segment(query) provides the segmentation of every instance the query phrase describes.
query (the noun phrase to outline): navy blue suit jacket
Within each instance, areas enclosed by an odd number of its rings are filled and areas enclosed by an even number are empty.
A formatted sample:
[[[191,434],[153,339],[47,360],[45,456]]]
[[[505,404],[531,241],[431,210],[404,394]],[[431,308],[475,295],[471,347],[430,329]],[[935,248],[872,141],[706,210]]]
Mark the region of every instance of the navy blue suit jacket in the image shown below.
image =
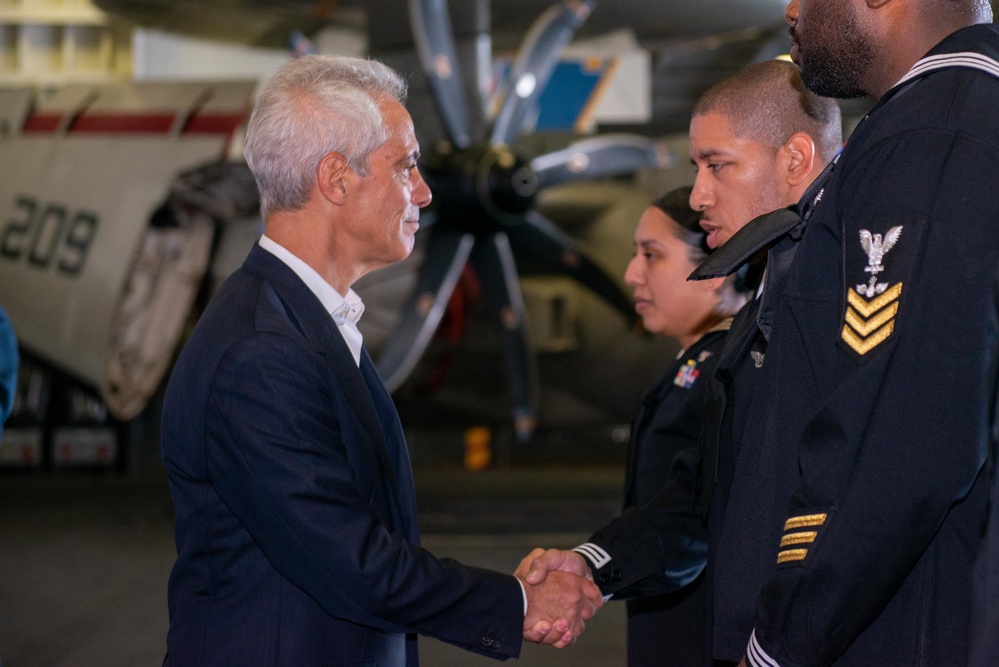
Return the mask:
[[[174,503],[178,557],[169,581],[170,624],[167,665],[353,665],[398,667],[417,664],[415,633],[428,635],[496,658],[518,655],[523,623],[523,597],[515,578],[435,557],[419,547],[414,489],[408,454],[397,413],[365,351],[359,369],[330,315],[293,271],[271,254],[255,245],[243,267],[227,280],[200,320],[174,367],[163,404],[162,449]]]

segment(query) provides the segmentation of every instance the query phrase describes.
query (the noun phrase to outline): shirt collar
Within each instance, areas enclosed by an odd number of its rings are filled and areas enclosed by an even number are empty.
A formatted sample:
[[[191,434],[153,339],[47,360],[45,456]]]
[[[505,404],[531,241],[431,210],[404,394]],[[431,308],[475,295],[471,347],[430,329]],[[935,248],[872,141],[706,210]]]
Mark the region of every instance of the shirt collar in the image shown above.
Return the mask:
[[[352,324],[356,325],[364,311],[364,304],[358,295],[352,289],[348,289],[348,293],[341,304],[331,312],[332,317],[337,325],[341,326],[348,322]]]
[[[262,235],[258,243],[260,247],[272,254],[292,269],[319,300],[338,326],[342,326],[346,323],[356,324],[364,310],[364,305],[361,299],[353,289],[349,289],[346,296],[342,295],[327,282],[311,267],[298,257],[269,237]]]

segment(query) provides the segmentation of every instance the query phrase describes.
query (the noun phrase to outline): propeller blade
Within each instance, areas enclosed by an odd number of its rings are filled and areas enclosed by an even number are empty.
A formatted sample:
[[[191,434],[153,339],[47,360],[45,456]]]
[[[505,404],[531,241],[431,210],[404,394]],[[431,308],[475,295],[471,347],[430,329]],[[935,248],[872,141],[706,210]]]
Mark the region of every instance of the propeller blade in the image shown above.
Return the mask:
[[[464,93],[447,0],[408,0],[410,21],[415,43],[424,71],[430,82],[438,108],[453,144],[460,148],[467,147],[471,142],[469,111]]]
[[[641,136],[630,134],[609,134],[574,143],[564,149],[536,157],[531,161],[530,166],[537,176],[540,188],[574,181],[610,177],[634,172],[641,168],[665,168],[674,166],[675,160],[665,143]]]
[[[500,232],[477,242],[471,257],[471,264],[480,280],[485,301],[499,329],[513,408],[514,426],[518,439],[523,442],[528,440],[537,423],[538,389],[538,376],[535,357],[530,348],[527,334],[524,304],[515,263],[509,240],[504,233]]]
[[[545,88],[563,50],[595,7],[595,0],[565,0],[545,11],[530,28],[514,64],[501,108],[497,116],[491,138],[493,143],[511,145],[520,133],[529,113],[533,110],[539,97]]]
[[[542,265],[574,279],[619,312],[633,325],[638,322],[632,301],[615,280],[578,248],[574,240],[549,220],[535,211],[529,211],[526,215],[526,224],[505,228],[512,244],[520,254],[535,259]]]
[[[470,233],[457,233],[444,230],[435,230],[428,240],[424,258],[414,290],[403,307],[402,314],[398,324],[381,351],[377,364],[378,371],[390,392],[394,392],[405,380],[415,367],[433,336],[475,243],[475,237]]]

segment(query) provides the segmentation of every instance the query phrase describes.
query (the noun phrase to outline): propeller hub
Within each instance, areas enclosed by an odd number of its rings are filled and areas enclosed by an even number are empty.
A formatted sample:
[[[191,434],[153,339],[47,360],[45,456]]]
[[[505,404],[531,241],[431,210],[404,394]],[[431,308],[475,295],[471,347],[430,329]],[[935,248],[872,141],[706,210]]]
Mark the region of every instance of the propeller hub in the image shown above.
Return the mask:
[[[540,187],[540,180],[528,161],[515,153],[506,146],[478,146],[454,151],[437,151],[426,168],[428,180],[436,193],[435,200],[441,202],[440,222],[472,232],[490,232],[512,224],[521,224],[525,213],[531,209]]]

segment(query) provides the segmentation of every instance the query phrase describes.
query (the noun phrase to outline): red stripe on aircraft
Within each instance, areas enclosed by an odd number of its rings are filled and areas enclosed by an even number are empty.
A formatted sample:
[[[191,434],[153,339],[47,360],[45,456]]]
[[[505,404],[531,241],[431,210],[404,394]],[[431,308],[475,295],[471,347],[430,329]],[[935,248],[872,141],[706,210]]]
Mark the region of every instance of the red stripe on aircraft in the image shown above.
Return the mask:
[[[34,113],[28,116],[23,127],[23,132],[54,132],[62,119],[62,114],[57,114]]]
[[[170,113],[133,115],[90,113],[85,113],[74,120],[69,129],[69,133],[154,133],[161,134],[169,132],[175,120],[175,115]]]
[[[85,113],[74,120],[69,127],[69,133],[123,133],[168,134],[172,128],[176,118],[175,114],[164,113],[156,114],[131,114]],[[182,131],[183,135],[219,135],[228,136],[234,134],[244,119],[244,112],[237,113],[195,113],[187,121]],[[23,131],[33,133],[51,133],[57,131],[63,119],[63,115],[56,113],[33,113],[26,118]]]
[[[183,134],[216,134],[229,135],[236,131],[243,120],[243,113],[195,113],[188,121],[183,129]]]

